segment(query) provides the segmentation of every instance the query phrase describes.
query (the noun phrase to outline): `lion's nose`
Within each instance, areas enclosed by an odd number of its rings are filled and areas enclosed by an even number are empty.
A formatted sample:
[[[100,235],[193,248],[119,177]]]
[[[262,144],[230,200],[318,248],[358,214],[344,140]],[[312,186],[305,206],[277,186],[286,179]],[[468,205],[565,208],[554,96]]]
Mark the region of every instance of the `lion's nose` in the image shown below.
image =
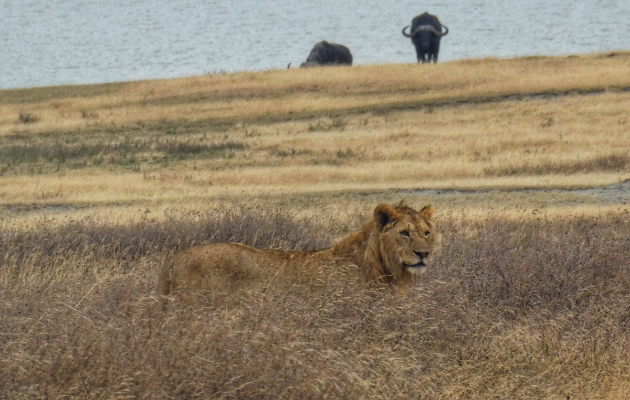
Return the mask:
[[[427,258],[429,256],[429,252],[415,252],[414,250],[414,253],[422,259]]]

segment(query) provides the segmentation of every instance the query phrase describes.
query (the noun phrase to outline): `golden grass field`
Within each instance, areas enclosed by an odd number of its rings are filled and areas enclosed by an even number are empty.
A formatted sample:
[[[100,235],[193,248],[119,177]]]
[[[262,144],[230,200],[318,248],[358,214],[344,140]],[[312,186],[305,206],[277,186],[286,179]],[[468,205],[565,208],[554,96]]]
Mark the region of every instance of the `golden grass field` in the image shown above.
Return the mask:
[[[204,206],[222,199],[304,200],[317,206],[350,196],[353,202],[368,195],[398,197],[397,189],[451,189],[594,188],[630,178],[630,140],[628,120],[630,105],[630,53],[614,53],[565,57],[531,57],[506,60],[488,59],[451,62],[432,67],[412,65],[380,65],[349,68],[297,69],[114,84],[8,90],[0,91],[0,200],[6,211],[1,216],[12,219],[15,210],[49,206],[69,206],[92,211],[118,209],[135,213],[139,207],[160,210],[170,207]],[[519,201],[514,194],[503,196],[469,196],[463,206],[482,208],[492,201],[499,208]],[[554,206],[554,197],[543,192],[523,195],[522,203]],[[591,200],[579,196],[555,205],[590,207]]]
[[[0,90],[0,394],[0,398],[383,398],[473,398],[624,399],[630,390],[630,101],[630,51],[580,56],[466,60],[427,65],[382,65],[281,70],[111,84]],[[227,289],[192,305],[170,300],[165,312],[154,294],[158,268],[166,257],[193,244],[234,241],[261,247],[304,250],[329,246],[368,219],[377,204],[404,199],[415,208],[431,202],[436,208],[435,220],[445,239],[435,265],[407,295],[385,289],[335,283],[322,293],[299,287],[280,287],[232,299]]]

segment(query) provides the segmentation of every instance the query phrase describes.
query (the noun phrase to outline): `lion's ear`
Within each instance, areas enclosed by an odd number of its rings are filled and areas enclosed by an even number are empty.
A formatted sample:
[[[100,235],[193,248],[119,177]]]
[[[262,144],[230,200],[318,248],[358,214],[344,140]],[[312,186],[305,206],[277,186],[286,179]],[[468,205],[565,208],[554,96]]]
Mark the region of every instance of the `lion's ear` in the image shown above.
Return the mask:
[[[374,216],[378,229],[381,230],[388,224],[400,217],[398,213],[392,206],[385,204],[381,204],[375,208],[374,212]]]
[[[429,221],[432,220],[433,213],[435,212],[435,208],[431,205],[428,205],[424,207],[419,211],[420,216],[425,220]]]

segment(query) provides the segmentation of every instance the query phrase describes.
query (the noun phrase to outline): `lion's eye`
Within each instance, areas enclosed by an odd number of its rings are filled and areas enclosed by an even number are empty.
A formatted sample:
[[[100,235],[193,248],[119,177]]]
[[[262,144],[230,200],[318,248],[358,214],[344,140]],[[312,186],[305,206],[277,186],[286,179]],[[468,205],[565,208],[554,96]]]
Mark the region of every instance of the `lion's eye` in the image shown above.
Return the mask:
[[[410,236],[408,231],[403,231],[399,233],[402,234],[400,235],[407,238],[411,237]]]
[[[427,237],[430,235],[430,231],[425,231],[424,236]]]

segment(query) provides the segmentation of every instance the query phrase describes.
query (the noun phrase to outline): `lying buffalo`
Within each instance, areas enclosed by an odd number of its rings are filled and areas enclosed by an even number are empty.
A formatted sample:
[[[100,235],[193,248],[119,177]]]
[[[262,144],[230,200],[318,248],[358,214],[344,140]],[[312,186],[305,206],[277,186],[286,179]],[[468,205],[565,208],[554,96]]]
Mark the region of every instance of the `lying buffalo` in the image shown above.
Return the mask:
[[[348,48],[339,44],[330,43],[323,41],[314,45],[305,63],[301,63],[301,67],[332,65],[352,65],[353,58]]]
[[[417,16],[412,20],[411,33],[407,34],[405,31],[409,26],[404,27],[402,32],[405,37],[410,37],[416,49],[417,57],[417,61],[423,63],[432,61],[437,64],[441,37],[448,35],[448,28],[440,23],[439,19],[435,16],[425,12],[424,14]],[[442,33],[442,27],[446,30]]]

